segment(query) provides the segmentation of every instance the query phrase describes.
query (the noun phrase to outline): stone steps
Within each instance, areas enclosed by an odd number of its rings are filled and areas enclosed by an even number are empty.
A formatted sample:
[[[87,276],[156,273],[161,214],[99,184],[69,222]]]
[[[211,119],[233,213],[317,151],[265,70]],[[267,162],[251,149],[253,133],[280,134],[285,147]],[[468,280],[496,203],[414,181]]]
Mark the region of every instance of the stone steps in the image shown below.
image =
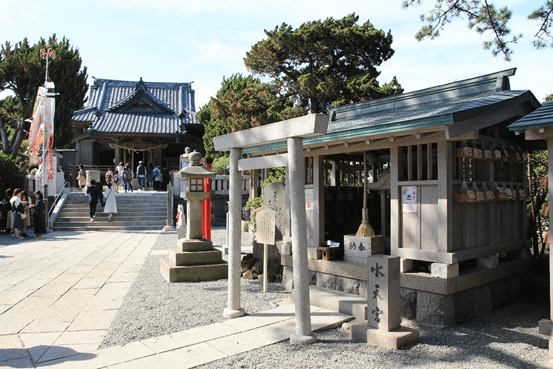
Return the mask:
[[[145,193],[141,192],[127,193],[120,193],[116,194],[117,207],[118,212],[112,216],[112,222],[108,222],[108,215],[103,212],[103,207],[99,206],[97,208],[95,220],[90,223],[88,196],[81,191],[74,191],[65,203],[61,212],[57,217],[52,229],[58,231],[86,231],[109,230],[160,230],[166,225],[167,209],[167,193]]]
[[[311,305],[353,316],[355,319],[360,321],[367,320],[367,316],[366,312],[368,303],[367,302],[367,297],[324,288],[315,286],[309,286],[310,292],[310,301]]]

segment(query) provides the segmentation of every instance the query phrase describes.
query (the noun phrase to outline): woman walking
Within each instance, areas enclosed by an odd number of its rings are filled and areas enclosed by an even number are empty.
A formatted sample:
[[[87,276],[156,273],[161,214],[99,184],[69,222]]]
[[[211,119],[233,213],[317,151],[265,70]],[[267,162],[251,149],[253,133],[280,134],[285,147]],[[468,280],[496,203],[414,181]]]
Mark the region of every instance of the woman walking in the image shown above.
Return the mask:
[[[21,216],[24,212],[24,208],[21,202],[21,189],[18,188],[13,191],[13,197],[9,200],[12,208],[12,212],[14,217],[13,227],[14,237],[16,239],[20,239],[19,233],[19,229],[23,228],[23,220]]]
[[[45,215],[45,206],[43,198],[41,191],[37,191],[35,194],[36,202],[34,206],[34,230],[36,238],[42,238],[43,234],[47,233]]]
[[[111,183],[106,186],[108,187],[104,193],[103,196],[105,200],[104,213],[108,213],[108,222],[111,222],[113,213],[117,213],[117,206],[115,196],[116,191],[115,190],[111,188]]]

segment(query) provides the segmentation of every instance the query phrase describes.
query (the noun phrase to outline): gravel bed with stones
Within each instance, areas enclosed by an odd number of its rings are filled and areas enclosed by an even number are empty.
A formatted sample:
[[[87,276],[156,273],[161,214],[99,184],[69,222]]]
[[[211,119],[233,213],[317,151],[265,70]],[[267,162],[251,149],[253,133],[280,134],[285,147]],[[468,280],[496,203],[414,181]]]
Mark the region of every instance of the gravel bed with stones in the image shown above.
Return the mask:
[[[228,286],[227,279],[213,281],[169,283],[162,277],[160,270],[160,259],[167,257],[167,253],[155,255],[148,256],[126,296],[100,348],[126,344],[130,342],[186,330],[191,328],[220,322],[224,320],[222,314],[228,303]],[[276,307],[276,303],[289,297],[289,293],[284,290],[280,284],[269,283],[267,293],[263,293],[262,281],[256,280],[247,280],[243,279],[241,285],[241,306],[249,313],[253,313],[268,310]],[[175,247],[177,238],[176,233],[161,233],[151,250],[168,250]],[[224,229],[213,229],[212,238],[215,246],[222,245],[224,241]]]
[[[313,344],[299,347],[291,345],[286,341],[206,364],[197,368],[277,368],[285,366],[289,368],[455,368],[536,368],[548,360],[548,340],[538,333],[537,325],[539,320],[549,317],[549,303],[518,303],[493,312],[484,317],[450,328],[418,327],[420,334],[420,342],[406,346],[401,350],[389,350],[349,340],[349,332],[341,328],[317,332],[318,341]],[[167,256],[163,255],[149,255],[131,287],[100,348],[118,345],[223,321],[222,313],[227,304],[227,280],[201,282],[167,283],[160,274],[159,260]],[[267,294],[262,293],[261,281],[242,280],[241,304],[248,313],[252,313],[271,309],[280,301],[290,296],[279,284],[271,283]],[[162,233],[152,250],[167,250],[175,245],[176,233]],[[224,230],[220,229],[213,232],[214,245],[224,244]]]

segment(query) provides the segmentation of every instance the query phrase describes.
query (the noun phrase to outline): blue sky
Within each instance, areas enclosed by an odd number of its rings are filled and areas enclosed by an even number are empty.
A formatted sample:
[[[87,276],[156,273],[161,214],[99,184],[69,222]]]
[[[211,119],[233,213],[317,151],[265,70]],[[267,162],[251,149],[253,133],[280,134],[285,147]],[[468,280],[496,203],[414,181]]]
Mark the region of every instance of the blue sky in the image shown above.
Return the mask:
[[[305,22],[329,17],[340,18],[354,11],[360,18],[360,22],[371,21],[377,28],[393,32],[395,55],[377,69],[381,70],[380,83],[387,83],[395,75],[407,92],[448,82],[517,67],[516,75],[511,78],[511,89],[530,89],[540,102],[546,94],[553,93],[553,48],[537,51],[530,45],[538,24],[527,20],[527,15],[542,4],[541,0],[527,1],[505,0],[496,5],[508,5],[515,12],[510,27],[514,33],[524,33],[524,38],[515,47],[515,53],[510,63],[482,49],[483,38],[468,28],[465,21],[457,20],[450,24],[437,40],[419,42],[413,37],[421,26],[419,16],[432,5],[433,1],[425,0],[424,6],[406,10],[401,9],[401,0],[322,0],[318,1],[286,0],[273,1],[253,0],[202,0],[193,2],[185,0],[90,0],[86,1],[52,0],[0,0],[0,42],[10,41],[12,45],[27,36],[32,44],[55,33],[59,38],[66,36],[72,45],[78,48],[92,84],[92,77],[127,80],[137,80],[141,77],[146,81],[194,82],[197,110],[216,94],[224,75],[228,77],[234,73],[249,74],[243,63],[243,58],[252,45],[265,37],[263,29],[272,29],[283,22],[296,27]]]

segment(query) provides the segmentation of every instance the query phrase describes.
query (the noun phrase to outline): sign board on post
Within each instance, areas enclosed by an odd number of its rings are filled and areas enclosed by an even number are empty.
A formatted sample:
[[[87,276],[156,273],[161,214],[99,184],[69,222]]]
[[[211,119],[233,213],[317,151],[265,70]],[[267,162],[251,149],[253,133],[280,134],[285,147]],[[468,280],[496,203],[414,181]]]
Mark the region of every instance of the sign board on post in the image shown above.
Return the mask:
[[[265,244],[275,244],[276,215],[275,211],[269,208],[263,206],[256,211],[256,234],[257,242]]]
[[[275,211],[269,208],[263,206],[256,211],[256,237],[258,242],[264,244],[263,267],[263,291],[267,292],[267,285],[268,277],[267,279],[268,265],[268,244],[275,244],[276,215]]]

